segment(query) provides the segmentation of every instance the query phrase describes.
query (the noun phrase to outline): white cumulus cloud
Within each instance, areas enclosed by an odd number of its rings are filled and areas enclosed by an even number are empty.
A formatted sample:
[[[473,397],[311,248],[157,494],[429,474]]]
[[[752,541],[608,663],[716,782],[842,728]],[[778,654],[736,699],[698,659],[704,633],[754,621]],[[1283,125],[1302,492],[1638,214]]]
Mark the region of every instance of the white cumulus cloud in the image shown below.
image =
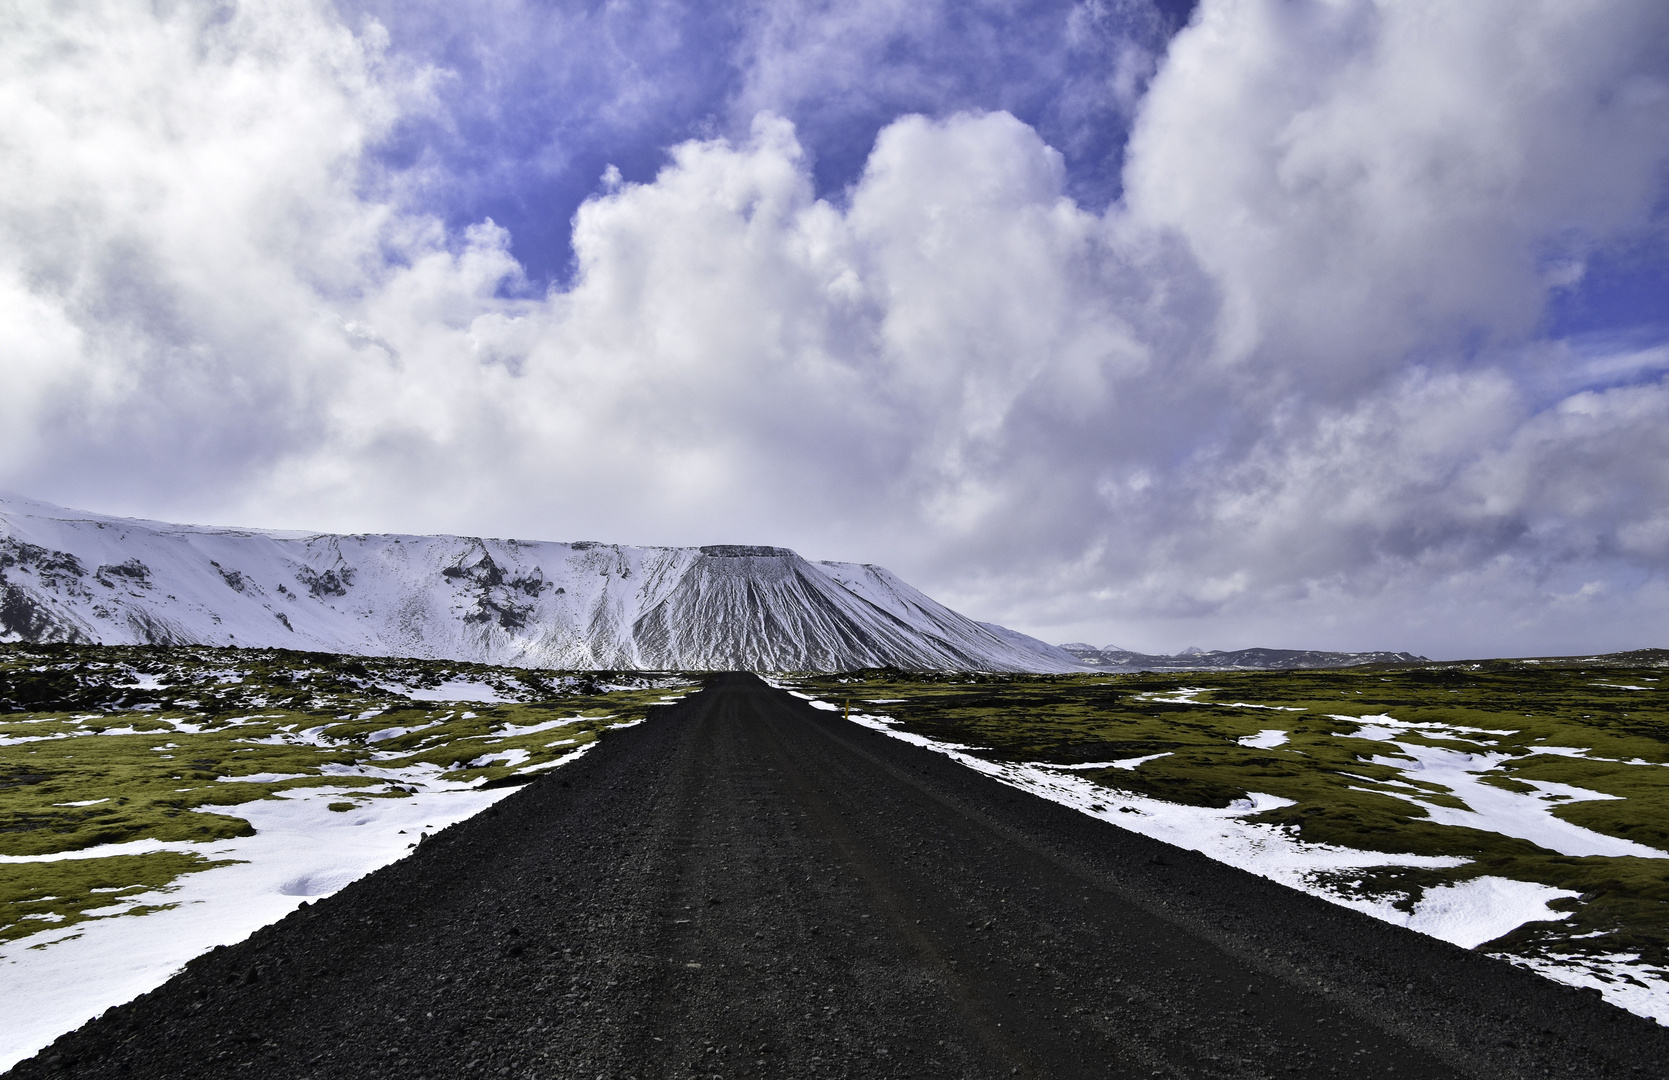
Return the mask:
[[[375,22],[349,26],[326,4],[276,0],[231,6],[83,4],[0,15],[0,321],[0,485],[93,508],[248,524],[457,531],[646,543],[732,540],[791,544],[811,555],[881,561],[974,614],[1050,635],[1168,649],[1186,644],[1412,648],[1439,653],[1609,648],[1653,643],[1669,560],[1669,364],[1656,343],[1545,340],[1545,307],[1597,251],[1661,242],[1669,136],[1669,13],[1658,4],[1207,0],[1170,46],[1137,110],[1121,202],[1094,212],[1073,201],[1062,155],[1006,112],[899,117],[881,131],[860,180],[835,203],[818,198],[792,119],[760,112],[745,139],[683,142],[650,183],[605,182],[574,218],[572,283],[531,296],[503,229],[488,221],[451,231],[416,198],[436,188],[371,166],[378,139],[427,107],[436,72],[391,55]],[[762,65],[751,85],[812,78],[799,53]]]

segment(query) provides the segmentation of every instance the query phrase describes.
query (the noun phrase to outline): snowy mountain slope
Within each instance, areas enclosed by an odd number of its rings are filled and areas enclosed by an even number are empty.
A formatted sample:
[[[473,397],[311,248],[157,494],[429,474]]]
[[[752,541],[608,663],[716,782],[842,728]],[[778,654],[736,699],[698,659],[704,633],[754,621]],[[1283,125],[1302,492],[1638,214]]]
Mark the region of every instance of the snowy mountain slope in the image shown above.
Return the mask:
[[[906,624],[931,628],[931,632],[956,649],[963,661],[945,666],[961,669],[981,666],[972,662],[975,657],[1009,656],[1016,665],[1037,663],[1039,655],[1053,661],[1053,667],[1029,669],[1067,672],[1080,670],[1081,665],[1068,653],[1042,641],[995,624],[973,622],[931,599],[886,569],[875,565],[824,561],[814,565],[842,586]]]
[[[1056,657],[1063,663],[1083,667],[1082,662],[1061,647],[1049,644],[1041,640],[997,624],[983,622],[979,624],[994,635],[1016,647],[1028,652],[1041,651]]]
[[[787,549],[751,547],[660,548],[430,536],[308,534],[174,525],[71,511],[15,496],[0,497],[0,640],[257,646],[561,668],[831,670],[878,666],[1016,671],[1081,671],[1069,655],[1011,632],[1000,632],[946,609],[878,567],[810,563]]]

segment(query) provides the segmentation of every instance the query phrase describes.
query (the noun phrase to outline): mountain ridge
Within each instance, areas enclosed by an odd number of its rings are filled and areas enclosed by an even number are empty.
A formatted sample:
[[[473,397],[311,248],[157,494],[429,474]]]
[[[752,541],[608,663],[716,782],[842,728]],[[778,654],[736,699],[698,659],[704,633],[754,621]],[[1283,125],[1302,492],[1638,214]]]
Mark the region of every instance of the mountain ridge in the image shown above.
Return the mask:
[[[1373,663],[1426,663],[1428,658],[1405,652],[1380,651],[1354,652],[1252,648],[1230,651],[1190,648],[1174,655],[1140,653],[1112,646],[1098,648],[1079,641],[1057,646],[1088,668],[1117,672],[1204,670],[1279,670],[1347,667]]]

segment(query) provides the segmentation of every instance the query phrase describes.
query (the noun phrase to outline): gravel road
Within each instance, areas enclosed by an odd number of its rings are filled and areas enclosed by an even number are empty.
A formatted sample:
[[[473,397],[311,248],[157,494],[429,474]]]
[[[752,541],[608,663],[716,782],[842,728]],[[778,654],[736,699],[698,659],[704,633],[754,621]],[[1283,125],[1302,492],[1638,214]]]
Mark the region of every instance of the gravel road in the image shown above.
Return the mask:
[[[610,733],[593,753],[423,844],[412,856],[191,965],[165,986],[70,1033],[8,1076],[373,1078],[378,1077],[1425,1077],[1666,1076],[1669,1032],[1582,993],[1316,900],[1009,789],[935,754],[845,722],[746,675],[725,675],[642,725]]]

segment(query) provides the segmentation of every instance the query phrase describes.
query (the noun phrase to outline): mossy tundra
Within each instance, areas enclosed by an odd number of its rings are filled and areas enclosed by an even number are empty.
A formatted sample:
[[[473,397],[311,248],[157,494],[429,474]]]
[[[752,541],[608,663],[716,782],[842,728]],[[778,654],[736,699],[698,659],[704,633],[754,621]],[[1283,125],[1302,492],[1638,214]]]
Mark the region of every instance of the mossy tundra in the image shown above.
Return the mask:
[[[1192,806],[1225,807],[1255,791],[1291,800],[1291,804],[1247,819],[1277,825],[1299,840],[1362,850],[1464,858],[1466,864],[1448,869],[1385,867],[1337,885],[1388,897],[1407,910],[1431,887],[1486,875],[1540,883],[1581,894],[1552,904],[1566,919],[1531,923],[1481,948],[1531,962],[1669,966],[1669,859],[1647,855],[1569,855],[1493,830],[1486,815],[1460,826],[1432,820],[1446,808],[1467,812],[1468,803],[1422,774],[1409,750],[1426,747],[1470,754],[1477,781],[1535,797],[1556,818],[1610,838],[1669,853],[1669,651],[1574,661],[1509,661],[1301,671],[1152,673],[1072,676],[942,675],[881,671],[802,680],[806,689],[826,699],[892,717],[903,730],[965,747],[987,760],[1075,765],[1120,761],[1126,766],[1074,771],[1107,788]],[[1399,723],[1390,739],[1379,716]]]
[[[410,797],[416,783],[443,786],[516,783],[597,738],[609,726],[638,719],[687,680],[673,675],[547,672],[449,662],[368,658],[268,650],[0,644],[0,943],[97,917],[145,913],[158,905],[122,903],[123,896],[164,893],[181,875],[219,865],[189,850],[118,851],[104,857],[51,858],[103,846],[153,840],[178,845],[249,835],[251,827],[234,813],[196,811],[237,806],[295,788],[326,787],[339,799],[330,808],[352,809],[357,800]],[[497,699],[489,702],[446,700],[449,696]]]

